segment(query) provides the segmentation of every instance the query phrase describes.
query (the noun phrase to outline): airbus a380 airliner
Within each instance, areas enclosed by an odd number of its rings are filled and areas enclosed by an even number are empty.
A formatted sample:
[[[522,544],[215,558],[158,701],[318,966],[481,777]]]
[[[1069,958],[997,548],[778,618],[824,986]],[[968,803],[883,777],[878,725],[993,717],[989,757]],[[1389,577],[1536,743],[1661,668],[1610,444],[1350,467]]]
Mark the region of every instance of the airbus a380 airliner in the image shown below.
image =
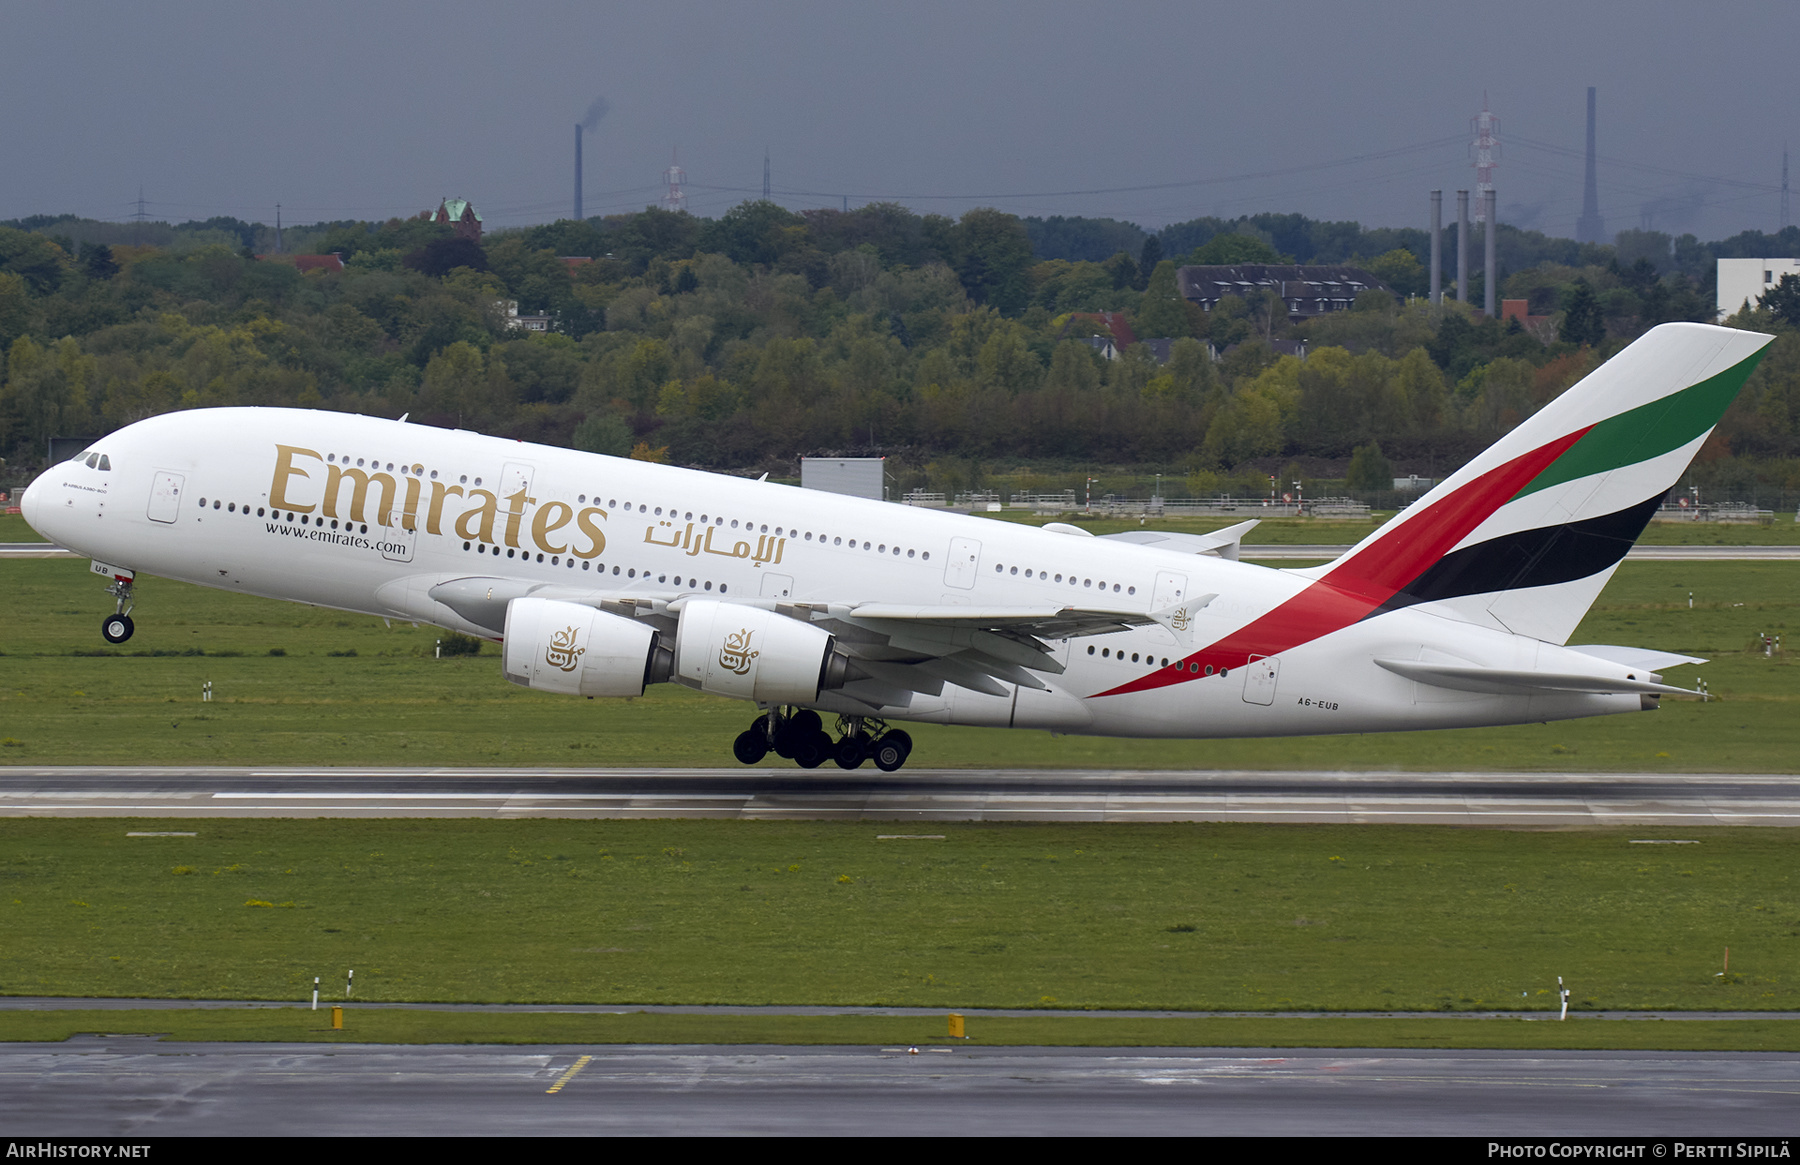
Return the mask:
[[[738,760],[755,764],[771,750],[800,764],[903,766],[913,742],[890,721],[1006,726],[1075,734],[1187,738],[1340,733],[1511,724],[1642,710],[1670,692],[1658,671],[1702,659],[1628,647],[1563,645],[1750,374],[1771,337],[1694,323],[1656,327],[1331,564],[1283,571],[1237,562],[1243,525],[1204,536],[1137,531],[1097,538],[1073,526],[1027,527],[406,423],[319,411],[228,407],[166,414],[127,426],[37,478],[21,500],[25,519],[47,538],[91,557],[118,602],[102,633],[115,644],[131,637],[132,581],[140,571],[213,587],[431,624],[502,643],[505,678],[546,692],[618,698],[664,681],[756,703],[761,713],[733,744]],[[837,740],[825,732],[821,713],[836,716]]]

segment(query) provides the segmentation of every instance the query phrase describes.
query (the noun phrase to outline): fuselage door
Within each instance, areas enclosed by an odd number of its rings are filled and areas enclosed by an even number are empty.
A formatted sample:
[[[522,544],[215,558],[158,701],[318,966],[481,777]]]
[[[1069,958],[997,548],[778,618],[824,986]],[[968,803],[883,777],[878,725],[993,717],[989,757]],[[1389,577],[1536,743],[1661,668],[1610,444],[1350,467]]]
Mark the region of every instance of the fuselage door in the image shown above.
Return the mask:
[[[775,573],[764,573],[761,577],[761,589],[760,593],[762,597],[787,598],[791,596],[794,583],[793,576]]]
[[[382,555],[387,560],[397,562],[411,562],[417,536],[416,530],[408,529],[402,524],[397,523],[392,526],[371,528],[378,532]]]
[[[497,494],[500,500],[502,511],[508,511],[514,506],[510,499],[522,492],[529,497],[534,473],[534,466],[528,463],[507,463],[504,467]]]
[[[945,585],[962,589],[972,589],[975,584],[981,549],[981,543],[977,540],[964,537],[958,537],[951,540],[946,564]]]
[[[179,515],[184,475],[159,470],[155,472],[146,515],[153,521],[164,523],[174,523]]]
[[[1155,612],[1161,612],[1178,605],[1186,599],[1187,575],[1168,571],[1160,571],[1156,574],[1151,609]]]
[[[1277,686],[1279,663],[1278,657],[1254,656],[1249,657],[1245,672],[1245,684],[1243,698],[1244,702],[1266,706],[1272,705]]]

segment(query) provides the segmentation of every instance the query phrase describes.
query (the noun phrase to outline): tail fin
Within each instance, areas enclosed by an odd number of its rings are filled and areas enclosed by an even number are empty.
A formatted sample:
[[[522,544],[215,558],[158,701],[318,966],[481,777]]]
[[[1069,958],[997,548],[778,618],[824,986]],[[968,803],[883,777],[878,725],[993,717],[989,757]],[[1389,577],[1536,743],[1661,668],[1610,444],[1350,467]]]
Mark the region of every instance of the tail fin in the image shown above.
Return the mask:
[[[1772,336],[1700,324],[1672,323],[1654,328],[1523,423],[1338,560],[1315,572],[1323,582],[1376,604],[1370,613],[1422,603],[1447,616],[1563,644],[1752,372]]]

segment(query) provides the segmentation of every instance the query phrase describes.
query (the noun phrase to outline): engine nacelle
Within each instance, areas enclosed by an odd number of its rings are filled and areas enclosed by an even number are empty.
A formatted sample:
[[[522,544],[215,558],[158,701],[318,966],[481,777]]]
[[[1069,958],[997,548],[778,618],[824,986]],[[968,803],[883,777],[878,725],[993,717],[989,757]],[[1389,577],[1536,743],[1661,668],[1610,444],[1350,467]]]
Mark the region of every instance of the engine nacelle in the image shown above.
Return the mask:
[[[538,598],[520,598],[508,602],[505,615],[503,673],[514,684],[562,694],[612,697],[641,695],[650,681],[656,654],[656,632],[649,626],[581,604]]]
[[[822,689],[843,686],[846,659],[833,651],[833,636],[824,629],[762,609],[712,600],[689,600],[682,608],[676,634],[675,669],[679,681],[707,692],[769,704],[814,702]]]

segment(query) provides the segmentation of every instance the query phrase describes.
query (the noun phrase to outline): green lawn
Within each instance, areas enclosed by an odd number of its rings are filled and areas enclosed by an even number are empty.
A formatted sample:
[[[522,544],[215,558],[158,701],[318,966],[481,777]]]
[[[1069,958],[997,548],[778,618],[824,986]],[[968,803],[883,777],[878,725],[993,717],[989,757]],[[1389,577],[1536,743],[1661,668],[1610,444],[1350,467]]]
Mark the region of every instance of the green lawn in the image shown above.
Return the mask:
[[[0,628],[0,764],[175,764],[699,766],[730,765],[729,741],[753,716],[749,705],[661,684],[639,700],[584,701],[531,692],[504,682],[493,644],[477,657],[433,659],[436,629],[231,594],[148,577],[139,585],[138,632],[123,648],[106,647],[97,626],[112,605],[82,560],[0,561],[7,606]],[[1721,702],[1667,700],[1657,712],[1551,724],[1443,732],[1235,741],[1137,741],[909,724],[917,744],[913,764],[932,767],[1345,768],[1791,772],[1800,754],[1800,689],[1786,654],[1771,659],[1744,650],[1758,631],[1787,632],[1786,619],[1800,613],[1800,563],[1625,563],[1573,641],[1634,644],[1706,656],[1713,663],[1671,670],[1670,681],[1688,686],[1703,674]],[[208,680],[216,698],[199,701]]]
[[[196,837],[127,837],[144,824],[120,819],[10,819],[0,832],[0,994],[305,1000],[316,974],[331,991],[353,967],[359,996],[374,1001],[1275,1010],[1554,1010],[1557,975],[1568,980],[1576,1009],[1800,1009],[1800,832],[1779,829],[1527,831],[1431,827],[934,823],[944,840],[880,840],[874,823],[566,820],[156,820],[153,831],[194,830]],[[1699,845],[1632,845],[1643,838],[1698,840]]]
[[[1216,1047],[1800,1051],[1800,1022],[1788,1020],[1590,1021],[1546,1022],[1486,1019],[1334,1019],[1043,1017],[969,1017],[963,1042],[946,1039],[946,1017],[824,1016],[497,1014],[359,1009],[349,1006],[342,1031],[333,1031],[326,1009],[72,1011],[0,1013],[0,1041],[61,1041],[79,1033],[156,1034],[177,1042],[253,1041],[323,1043],[598,1045],[683,1044],[808,1045],[942,1048],[955,1046]]]

